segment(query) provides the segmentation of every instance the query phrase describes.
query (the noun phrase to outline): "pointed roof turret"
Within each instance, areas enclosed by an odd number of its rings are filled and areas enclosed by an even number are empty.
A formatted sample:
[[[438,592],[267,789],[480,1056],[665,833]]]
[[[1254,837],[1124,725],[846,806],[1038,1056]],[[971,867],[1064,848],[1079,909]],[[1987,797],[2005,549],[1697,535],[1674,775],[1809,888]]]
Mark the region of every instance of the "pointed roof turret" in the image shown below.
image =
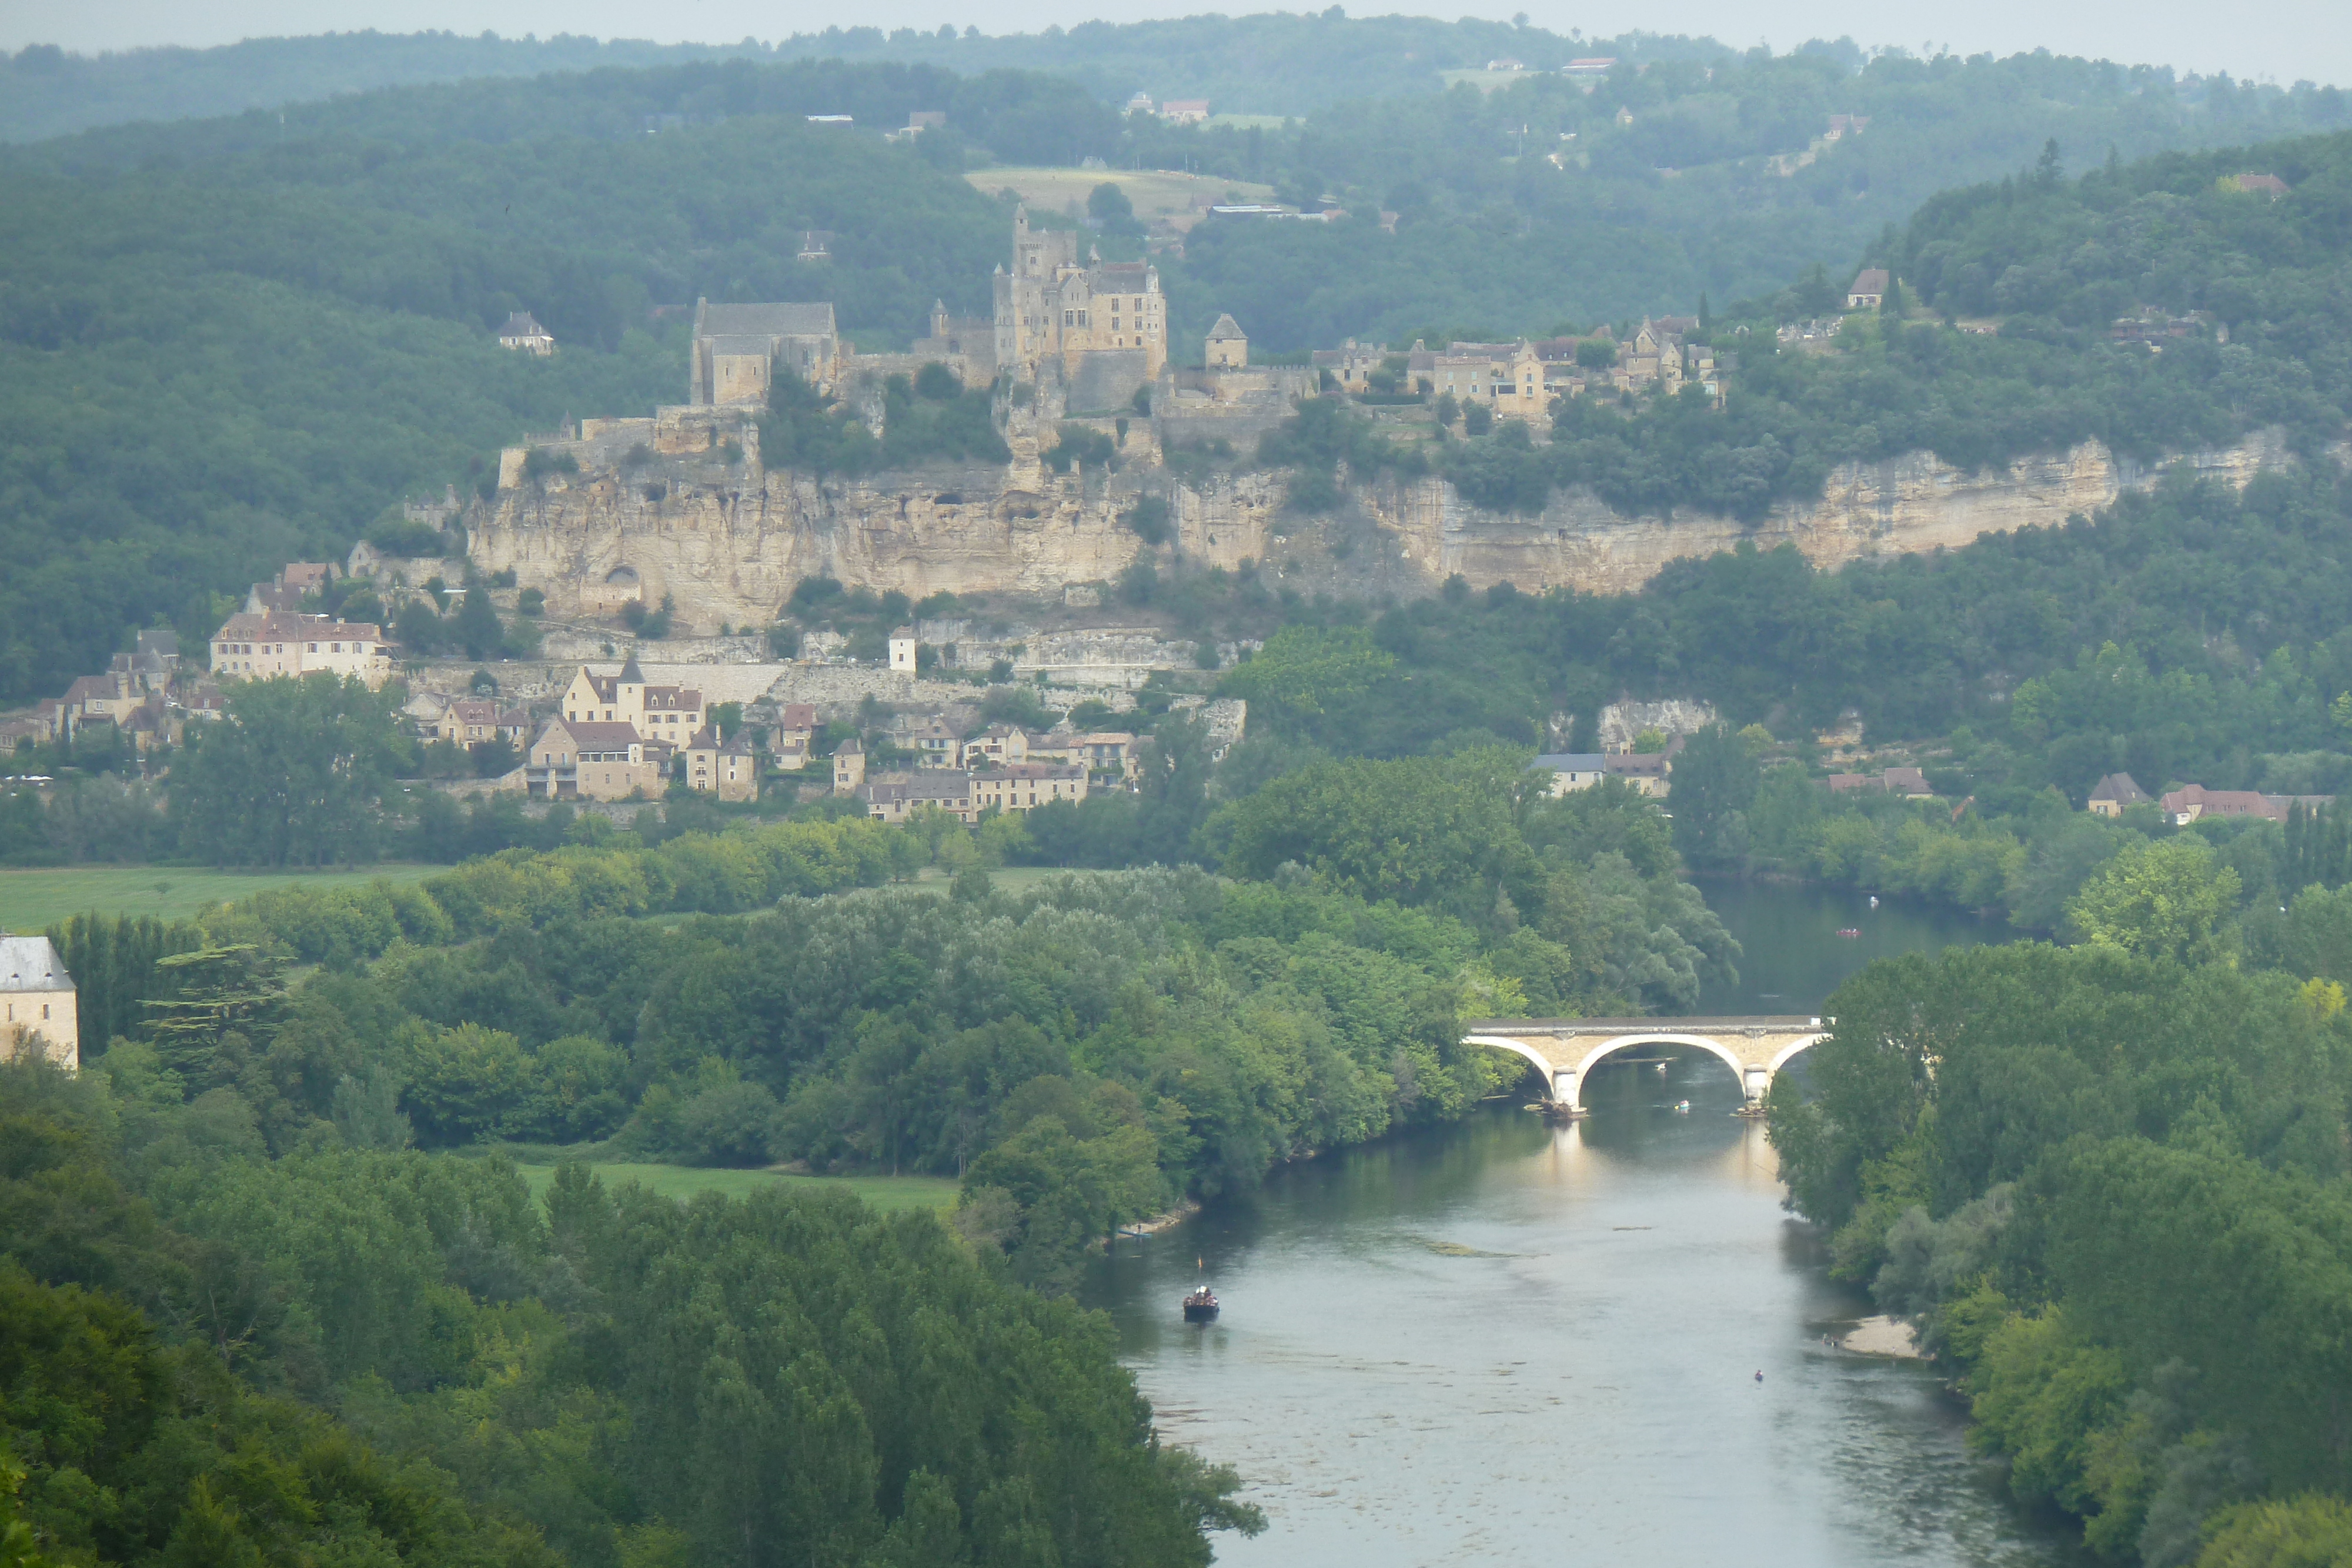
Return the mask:
[[[1210,341],[1245,340],[1245,335],[1229,313],[1221,313],[1208,335]]]
[[[634,649],[626,658],[618,677],[619,682],[625,685],[642,685],[646,684],[646,678],[639,664]]]

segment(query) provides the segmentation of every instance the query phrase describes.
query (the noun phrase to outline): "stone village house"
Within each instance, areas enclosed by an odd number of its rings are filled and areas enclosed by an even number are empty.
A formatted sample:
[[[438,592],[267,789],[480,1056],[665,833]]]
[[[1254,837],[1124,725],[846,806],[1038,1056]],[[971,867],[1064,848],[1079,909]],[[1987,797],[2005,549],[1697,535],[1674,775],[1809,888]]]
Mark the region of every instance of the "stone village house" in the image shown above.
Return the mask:
[[[633,654],[615,675],[603,677],[582,665],[561,698],[560,710],[531,744],[523,772],[523,787],[532,798],[611,800],[663,793],[676,757],[686,758],[686,780],[691,788],[732,800],[756,799],[761,765],[757,747],[748,729],[720,741],[701,690],[648,682]],[[787,718],[813,724],[813,709],[787,710]],[[799,754],[804,760],[810,730],[798,730]]]
[[[928,808],[949,812],[968,824],[978,822],[985,810],[1024,813],[1056,800],[1083,801],[1088,793],[1087,771],[1083,766],[1025,762],[972,770],[926,768],[879,777],[856,788],[856,795],[870,819],[889,823],[904,822],[915,811]]]
[[[665,789],[674,747],[665,742],[646,740],[633,725],[618,722],[575,720],[561,717],[551,720],[534,741],[523,770],[527,793],[535,799],[617,800],[634,795],[658,796]]]

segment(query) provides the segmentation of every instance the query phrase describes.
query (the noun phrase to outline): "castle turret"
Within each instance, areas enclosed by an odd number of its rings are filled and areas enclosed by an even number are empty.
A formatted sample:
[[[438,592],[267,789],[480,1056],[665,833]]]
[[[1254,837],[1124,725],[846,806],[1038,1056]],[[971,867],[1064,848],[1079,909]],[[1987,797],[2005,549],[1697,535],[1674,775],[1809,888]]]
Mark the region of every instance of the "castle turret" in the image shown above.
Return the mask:
[[[1240,369],[1247,366],[1247,339],[1230,314],[1221,314],[1205,340],[1204,363],[1210,369]]]

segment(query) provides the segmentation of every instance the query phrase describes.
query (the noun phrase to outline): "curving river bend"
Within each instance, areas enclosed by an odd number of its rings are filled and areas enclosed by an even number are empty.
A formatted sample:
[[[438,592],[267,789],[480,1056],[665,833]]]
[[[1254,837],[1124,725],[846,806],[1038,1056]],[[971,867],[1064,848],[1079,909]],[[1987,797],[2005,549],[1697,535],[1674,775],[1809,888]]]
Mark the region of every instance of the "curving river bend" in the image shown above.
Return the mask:
[[[1168,1435],[1241,1470],[1272,1526],[1255,1541],[1219,1538],[1219,1562],[1302,1568],[1394,1568],[1446,1563],[1680,1565],[2047,1565],[2076,1562],[2059,1528],[2019,1516],[1963,1444],[1960,1415],[1926,1368],[1830,1350],[1822,1338],[1871,1310],[1863,1296],[1828,1281],[1812,1231],[1786,1215],[1762,1126],[1730,1115],[1740,1097],[1730,1073],[1710,1059],[1680,1054],[1667,1063],[1606,1066],[1588,1080],[1589,1121],[1558,1129],[1514,1107],[1286,1168],[1248,1201],[1223,1206],[1156,1240],[1121,1242],[1088,1283]],[[1800,889],[1782,903],[1748,898],[1732,925],[1853,919],[1831,896]],[[1175,1311],[1199,1260],[1226,1304],[1216,1325],[1187,1328]],[[1930,931],[1915,946],[1970,938],[1969,931]]]

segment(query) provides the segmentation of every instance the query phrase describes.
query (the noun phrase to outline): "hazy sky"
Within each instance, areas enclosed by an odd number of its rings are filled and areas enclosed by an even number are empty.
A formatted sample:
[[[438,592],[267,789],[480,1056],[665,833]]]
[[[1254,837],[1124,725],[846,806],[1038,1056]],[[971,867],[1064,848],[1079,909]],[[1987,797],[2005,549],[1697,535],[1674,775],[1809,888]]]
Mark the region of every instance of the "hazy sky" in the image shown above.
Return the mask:
[[[1850,36],[1864,45],[1949,46],[1954,51],[2010,53],[2034,47],[2292,83],[2300,78],[2352,85],[2352,9],[2341,0],[2273,0],[2243,11],[2199,0],[2150,0],[2130,6],[2074,0],[1974,0],[1970,4],[1913,8],[1874,0],[1784,0],[1766,7],[1734,0],[1607,0],[1578,7],[1539,0],[1504,0],[1475,14],[1507,16],[1523,5],[1537,25],[1606,36],[1629,29],[1714,35],[1727,43],[1789,47],[1811,37]],[[0,0],[0,47],[47,41],[82,51],[159,44],[213,45],[251,37],[368,28],[398,33],[431,29],[647,37],[657,41],[769,39],[834,25],[978,26],[986,33],[1027,31],[1097,17],[1118,21],[1181,15],[1208,7],[1181,4],[1106,5],[1087,0],[874,0],[851,7],[731,0]],[[1233,14],[1268,7],[1227,2],[1218,7]],[[1395,7],[1360,4],[1350,12],[1367,16]],[[1431,7],[1439,14],[1462,15],[1451,5]]]

